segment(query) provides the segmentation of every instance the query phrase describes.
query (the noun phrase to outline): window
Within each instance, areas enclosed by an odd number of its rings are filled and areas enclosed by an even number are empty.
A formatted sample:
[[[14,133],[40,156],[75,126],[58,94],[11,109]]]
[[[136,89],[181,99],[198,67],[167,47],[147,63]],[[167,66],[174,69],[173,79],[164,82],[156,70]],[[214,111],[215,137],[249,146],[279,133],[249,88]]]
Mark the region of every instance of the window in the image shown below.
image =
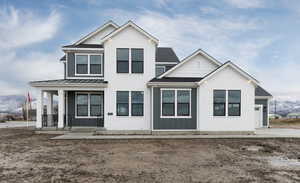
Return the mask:
[[[117,48],[117,73],[129,73],[129,49],[127,48]]]
[[[172,117],[170,116],[177,117],[187,117],[191,116],[190,110],[191,98],[191,90],[189,89],[162,89],[161,92],[161,115],[164,117]]]
[[[239,90],[229,90],[228,93],[228,116],[240,116],[241,108],[241,91]]]
[[[88,116],[88,94],[78,94],[77,97],[77,116]]]
[[[165,66],[156,66],[156,71],[155,69],[156,75],[157,76],[158,76],[165,72]]]
[[[180,116],[189,116],[190,114],[190,91],[182,90],[178,90],[177,93],[177,115]]]
[[[90,97],[90,116],[103,116],[103,109],[102,111],[103,105],[102,107],[103,101],[103,95],[97,94],[91,94]]]
[[[134,73],[143,73],[144,71],[144,56],[143,49],[131,49],[131,72]]]
[[[100,71],[102,71],[101,66],[102,59],[101,55],[90,55],[90,74],[99,74],[103,73]]]
[[[88,74],[88,55],[76,55],[76,70],[77,72],[75,73],[80,74]]]
[[[102,55],[100,54],[76,54],[75,59],[76,66],[75,67],[76,73],[74,74],[81,75],[102,75],[102,66],[103,68],[102,59]]]
[[[174,116],[175,114],[175,90],[163,90],[162,93],[162,115],[165,116]]]
[[[117,91],[117,116],[128,116],[129,114],[129,92],[127,91]]]
[[[143,112],[144,106],[143,108],[144,104],[143,106],[144,100],[144,95],[142,91],[132,91],[131,94],[131,116],[143,116]]]
[[[213,115],[216,116],[225,116],[225,112],[226,98],[226,91],[224,90],[214,90],[213,97],[214,103],[213,110],[214,108],[213,113]]]
[[[103,98],[103,94],[97,93],[76,93],[76,117],[86,117],[90,118],[97,117],[103,117],[103,104],[104,100]]]

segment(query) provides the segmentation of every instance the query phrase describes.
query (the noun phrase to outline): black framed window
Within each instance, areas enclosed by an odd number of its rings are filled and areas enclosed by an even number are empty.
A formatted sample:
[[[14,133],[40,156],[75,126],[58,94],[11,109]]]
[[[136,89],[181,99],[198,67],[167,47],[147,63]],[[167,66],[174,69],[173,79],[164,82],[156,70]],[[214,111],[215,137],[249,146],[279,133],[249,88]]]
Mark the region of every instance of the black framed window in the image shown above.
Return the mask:
[[[239,90],[228,90],[228,116],[240,116],[241,114],[241,91]]]
[[[158,76],[165,72],[165,66],[156,66],[156,71],[155,69],[156,75],[157,76]]]
[[[90,97],[90,116],[103,116],[103,95],[97,94],[91,94]]]
[[[90,74],[102,74],[102,56],[100,55],[90,55]]]
[[[129,114],[129,92],[127,91],[117,91],[117,116],[128,116]]]
[[[162,90],[162,116],[175,116],[175,90]]]
[[[224,113],[226,113],[225,109],[226,103],[226,91],[224,90],[214,90],[213,93],[214,97],[213,95],[213,103],[214,101],[213,110],[213,115],[216,116],[223,116],[227,115]]]
[[[76,55],[76,73],[79,74],[88,74],[88,55]]]
[[[129,73],[129,48],[117,48],[117,53],[116,51],[117,57],[117,73]]]
[[[144,50],[142,49],[132,48],[131,51],[131,73],[143,73],[144,71]]]
[[[144,92],[142,91],[132,91],[131,94],[131,115],[134,116],[143,116],[144,106]]]
[[[77,108],[77,116],[88,116],[88,94],[77,94],[76,102]]]
[[[188,90],[177,90],[177,116],[189,116],[190,114],[190,91]]]

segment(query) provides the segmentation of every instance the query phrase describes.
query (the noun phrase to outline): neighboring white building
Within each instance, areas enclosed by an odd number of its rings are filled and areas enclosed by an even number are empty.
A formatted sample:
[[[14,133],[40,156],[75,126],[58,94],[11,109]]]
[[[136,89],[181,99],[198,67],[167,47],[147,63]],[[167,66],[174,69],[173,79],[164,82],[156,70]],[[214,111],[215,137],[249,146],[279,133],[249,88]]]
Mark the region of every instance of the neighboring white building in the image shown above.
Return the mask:
[[[62,49],[66,55],[61,59],[65,69],[65,78],[57,80],[37,81],[29,83],[40,91],[37,106],[37,119],[36,128],[55,127],[59,129],[71,129],[68,127],[97,127],[102,130],[135,132],[168,131],[227,132],[252,132],[258,127],[268,126],[268,114],[270,94],[260,87],[257,80],[236,65],[229,61],[223,64],[200,49],[184,59],[180,63],[172,48],[159,47],[159,40],[148,33],[131,21],[120,26],[110,21],[71,45],[64,46]],[[53,116],[53,95],[58,95],[58,116]],[[43,98],[45,91],[47,95],[47,114],[42,114]]]
[[[289,113],[288,115],[287,113],[287,118],[292,119],[296,119],[300,118],[300,113]]]
[[[283,117],[281,115],[277,114],[271,114],[273,113],[269,114],[269,118],[272,119],[281,119]]]

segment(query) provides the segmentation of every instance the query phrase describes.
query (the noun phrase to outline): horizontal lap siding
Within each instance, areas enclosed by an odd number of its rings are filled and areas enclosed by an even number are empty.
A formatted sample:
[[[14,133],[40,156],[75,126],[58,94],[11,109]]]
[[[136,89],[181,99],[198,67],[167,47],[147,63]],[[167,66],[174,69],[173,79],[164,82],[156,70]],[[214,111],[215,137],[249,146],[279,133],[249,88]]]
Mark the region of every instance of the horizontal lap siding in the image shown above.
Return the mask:
[[[153,93],[153,126],[154,130],[185,130],[196,129],[197,127],[197,121],[196,117],[197,109],[197,89],[193,87],[191,94],[191,118],[160,118],[161,103],[159,102],[161,101],[160,88],[154,88]]]
[[[93,118],[75,118],[75,92],[73,91],[68,91],[68,99],[67,103],[68,107],[68,117],[69,125],[70,127],[72,122],[72,126],[83,126],[81,127],[90,126],[97,126],[97,119]],[[104,126],[103,117],[100,122],[100,126]]]

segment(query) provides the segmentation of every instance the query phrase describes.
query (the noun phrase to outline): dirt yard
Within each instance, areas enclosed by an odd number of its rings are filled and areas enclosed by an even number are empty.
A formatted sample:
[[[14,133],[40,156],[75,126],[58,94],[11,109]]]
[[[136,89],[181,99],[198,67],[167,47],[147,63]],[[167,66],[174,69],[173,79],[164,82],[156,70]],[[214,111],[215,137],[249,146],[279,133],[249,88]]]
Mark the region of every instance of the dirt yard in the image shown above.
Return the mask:
[[[270,120],[270,126],[273,128],[289,128],[300,129],[300,119],[287,119],[281,118],[283,119],[274,119]]]
[[[175,182],[296,182],[300,182],[300,139],[263,140],[255,139],[250,140],[242,139],[210,139],[188,140],[133,140],[111,141],[91,140],[61,141],[49,140],[52,135],[35,135],[32,130],[20,129],[0,129],[0,182],[85,182]]]

